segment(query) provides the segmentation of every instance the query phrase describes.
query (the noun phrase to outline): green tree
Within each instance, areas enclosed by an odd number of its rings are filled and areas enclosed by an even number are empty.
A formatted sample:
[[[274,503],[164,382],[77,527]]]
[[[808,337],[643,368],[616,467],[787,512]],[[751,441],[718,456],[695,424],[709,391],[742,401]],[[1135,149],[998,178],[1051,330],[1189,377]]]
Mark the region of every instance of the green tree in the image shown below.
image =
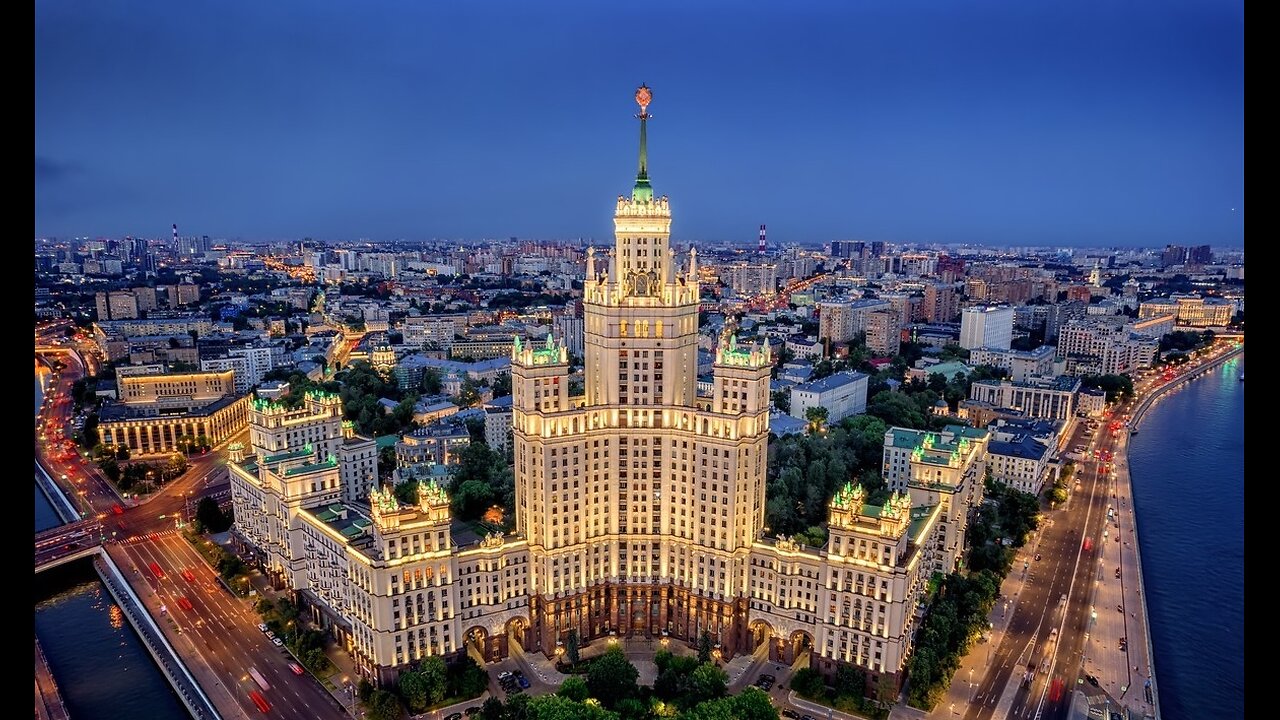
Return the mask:
[[[568,635],[566,642],[566,658],[571,666],[577,665],[580,659],[579,654],[579,639],[576,629],[570,629]]]
[[[637,690],[636,681],[638,677],[638,670],[626,658],[621,648],[614,646],[593,661],[587,675],[586,683],[593,697],[600,699],[607,707],[612,708],[620,701],[634,695]]]
[[[493,397],[501,397],[511,395],[511,387],[512,379],[510,373],[504,373],[499,375],[492,385]]]
[[[727,674],[721,669],[709,663],[702,663],[694,670],[690,677],[690,687],[689,700],[694,704],[723,697],[726,691],[728,679]]]
[[[709,631],[704,630],[700,636],[698,644],[697,658],[699,663],[709,663],[711,659],[712,649],[712,639]]]
[[[403,504],[409,505],[413,505],[417,503],[420,483],[417,479],[411,478],[394,485],[394,493],[397,500]]]
[[[440,369],[432,368],[426,368],[423,373],[420,385],[423,392],[428,395],[439,395],[442,391],[442,381]]]
[[[374,690],[366,704],[367,709],[365,717],[369,720],[399,720],[402,714],[401,703],[396,695],[386,690]]]
[[[825,695],[825,683],[820,673],[815,669],[806,667],[799,670],[793,675],[791,682],[792,689],[803,696],[816,699],[822,699]]]
[[[121,477],[121,470],[117,461],[113,458],[106,458],[101,460],[97,461],[97,465],[112,482],[118,482]]]
[[[420,672],[406,671],[401,673],[398,683],[400,694],[410,712],[415,713],[420,713],[424,711],[431,705],[427,682]]]
[[[810,430],[816,432],[821,432],[825,429],[829,415],[829,411],[826,407],[818,406],[806,408],[805,413],[806,420],[808,421]]]
[[[384,478],[390,478],[398,463],[394,446],[382,447],[378,452],[378,462],[377,462],[379,477]]]
[[[576,702],[581,702],[585,700],[590,696],[590,692],[584,680],[580,676],[572,675],[564,680],[559,689],[558,694]]]
[[[440,656],[432,655],[423,660],[419,669],[419,673],[423,679],[430,705],[441,702],[445,696],[448,678],[448,669],[444,661]]]
[[[785,414],[790,412],[791,397],[789,389],[775,390],[771,395],[771,399],[774,406],[781,412]]]
[[[370,699],[375,688],[368,680],[368,679],[361,677],[357,685],[357,697],[361,702],[366,702]]]
[[[528,700],[527,706],[524,717],[528,720],[618,720],[619,715],[591,704],[576,702],[568,698],[554,694],[534,697]]]
[[[461,407],[471,407],[480,401],[479,385],[469,377],[464,378],[456,402]]]
[[[196,520],[198,527],[207,532],[220,533],[229,529],[230,521],[221,510],[216,501],[210,497],[204,497],[198,502],[196,510]]]
[[[767,693],[756,687],[748,687],[741,693],[731,699],[736,720],[779,720],[778,710],[774,707]]]

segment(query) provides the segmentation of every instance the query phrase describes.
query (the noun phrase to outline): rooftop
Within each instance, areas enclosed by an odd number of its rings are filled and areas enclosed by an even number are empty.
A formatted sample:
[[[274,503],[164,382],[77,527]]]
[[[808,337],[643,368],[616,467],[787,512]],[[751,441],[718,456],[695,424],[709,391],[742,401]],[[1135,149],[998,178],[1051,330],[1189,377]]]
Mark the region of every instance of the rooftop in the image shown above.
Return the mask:
[[[822,393],[842,387],[860,381],[866,381],[868,377],[865,373],[845,371],[817,380],[804,383],[794,387],[793,391]]]

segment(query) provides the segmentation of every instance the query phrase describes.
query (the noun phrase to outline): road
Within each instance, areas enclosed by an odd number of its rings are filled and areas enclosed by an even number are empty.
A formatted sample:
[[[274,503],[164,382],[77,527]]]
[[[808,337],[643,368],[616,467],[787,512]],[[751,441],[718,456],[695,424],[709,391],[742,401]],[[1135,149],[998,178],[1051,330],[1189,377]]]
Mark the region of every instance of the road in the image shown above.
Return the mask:
[[[248,693],[257,689],[271,706],[272,717],[304,719],[348,717],[334,698],[309,675],[296,676],[287,665],[296,661],[284,647],[276,647],[256,625],[261,621],[246,601],[233,595],[219,584],[216,574],[181,534],[167,531],[152,539],[107,545],[108,551],[206,694],[226,718],[260,716]],[[250,667],[257,669],[270,686],[263,691],[247,673]],[[157,578],[151,568],[152,562],[161,569],[162,577]],[[178,601],[185,597],[192,609],[185,610]],[[183,578],[183,570],[190,571],[193,581]]]
[[[1015,602],[1002,597],[996,611],[1012,614],[997,646],[985,650],[991,656],[977,675],[957,672],[948,701],[954,699],[960,686],[959,714],[969,719],[1008,718],[1064,720],[1069,716],[1072,692],[1078,689],[1091,697],[1106,694],[1141,705],[1141,685],[1150,674],[1145,616],[1137,590],[1139,569],[1133,550],[1135,535],[1124,454],[1129,434],[1128,411],[1145,406],[1147,394],[1231,352],[1235,344],[1221,341],[1194,364],[1178,370],[1141,373],[1134,387],[1137,398],[1109,411],[1093,437],[1084,425],[1077,425],[1065,447],[1087,446],[1088,456],[1077,463],[1067,506],[1048,514],[1049,519],[1033,540],[1032,559],[1014,567],[1012,574],[1019,575],[1023,584]],[[1018,681],[1031,665],[1036,668],[1029,687]],[[1112,482],[1118,461],[1126,482]],[[1099,687],[1086,684],[1086,670],[1100,681]],[[1114,509],[1116,517],[1108,521],[1107,509]],[[1129,642],[1124,649],[1118,643],[1122,636]],[[1112,570],[1123,567],[1119,577]]]

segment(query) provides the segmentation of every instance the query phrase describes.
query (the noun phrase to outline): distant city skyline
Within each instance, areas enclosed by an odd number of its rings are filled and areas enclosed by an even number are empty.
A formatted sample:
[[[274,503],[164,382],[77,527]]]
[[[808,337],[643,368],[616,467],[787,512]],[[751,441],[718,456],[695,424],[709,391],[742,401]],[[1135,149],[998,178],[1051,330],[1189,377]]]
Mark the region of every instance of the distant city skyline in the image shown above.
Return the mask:
[[[639,10],[566,2],[553,7],[491,2],[482,9],[449,7],[341,8],[299,3],[171,8],[170,4],[36,6],[36,236],[165,237],[174,221],[189,233],[255,241],[313,238],[320,240],[540,239],[611,238],[612,196],[628,192],[636,161],[635,86],[644,81],[654,90],[648,164],[655,192],[672,198],[674,243],[754,245],[758,224],[768,223],[770,244],[816,245],[838,239],[1015,247],[1243,246],[1243,3],[1186,0],[1139,8],[1084,2],[1053,8],[1006,2],[912,2],[877,8],[816,1],[785,13],[749,3],[710,2],[693,11],[661,0]]]

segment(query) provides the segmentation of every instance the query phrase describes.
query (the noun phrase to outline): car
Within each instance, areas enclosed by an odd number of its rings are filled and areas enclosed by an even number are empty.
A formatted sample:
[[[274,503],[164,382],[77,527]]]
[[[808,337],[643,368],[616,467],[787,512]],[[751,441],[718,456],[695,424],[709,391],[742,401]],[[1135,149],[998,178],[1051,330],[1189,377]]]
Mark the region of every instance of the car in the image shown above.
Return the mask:
[[[1117,605],[1116,608],[1118,612],[1123,613],[1124,611],[1122,605]]]
[[[800,720],[815,720],[817,719],[812,716],[807,714],[801,716]]]
[[[1086,674],[1085,678],[1092,686],[1099,687],[1099,682],[1097,677],[1091,674]]]
[[[780,715],[791,720],[799,720],[799,714],[792,710],[788,709],[784,709],[780,711]]]
[[[530,686],[530,682],[527,678],[522,675],[518,675],[516,679],[518,684],[520,688],[524,689],[528,689]]]
[[[455,712],[447,716],[444,720],[462,720],[463,716],[462,713]]]
[[[275,646],[279,647],[283,645],[283,641],[278,637],[272,637],[272,642]]]
[[[463,712],[466,717],[471,717],[479,713],[481,709],[480,706],[472,706],[465,708]]]
[[[514,674],[510,671],[504,671],[498,674],[498,680],[504,680],[510,678],[512,678]]]
[[[268,626],[264,623],[259,623],[257,627],[261,631],[265,633],[269,632],[268,630]]]
[[[305,671],[303,667],[296,663],[290,662],[288,666],[292,672],[296,675],[303,675]]]
[[[276,636],[273,631],[269,630],[265,630],[265,632],[266,636],[270,639],[274,639],[277,637]]]
[[[1038,553],[1034,556],[1035,561],[1040,561],[1042,556],[1040,555],[1042,554]]]

